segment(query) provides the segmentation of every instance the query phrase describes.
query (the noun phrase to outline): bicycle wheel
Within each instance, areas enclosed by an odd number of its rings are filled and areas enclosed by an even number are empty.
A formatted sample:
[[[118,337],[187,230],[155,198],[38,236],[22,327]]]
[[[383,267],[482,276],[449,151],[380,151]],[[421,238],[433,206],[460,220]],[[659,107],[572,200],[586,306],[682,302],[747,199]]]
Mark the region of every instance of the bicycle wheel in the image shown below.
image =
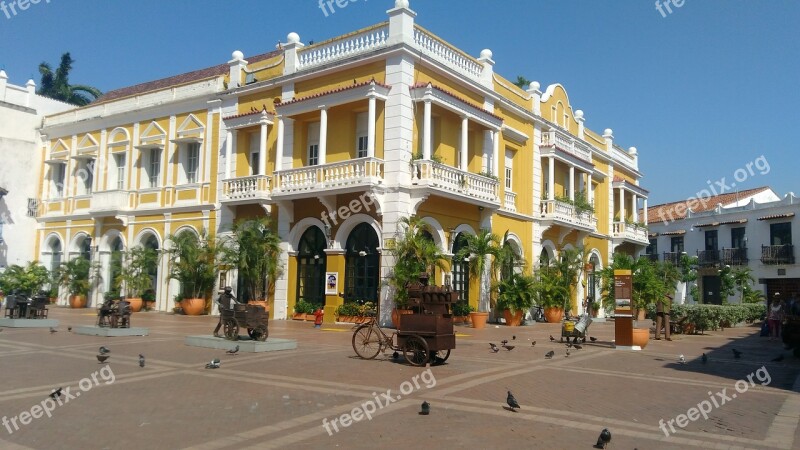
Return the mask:
[[[431,365],[438,365],[442,364],[449,358],[451,350],[447,349],[448,350],[443,350],[435,351],[431,353]]]
[[[355,352],[358,356],[364,359],[373,359],[379,354],[381,349],[380,340],[380,332],[371,325],[367,324],[363,324],[355,330],[352,339],[352,345]]]
[[[403,350],[405,359],[410,364],[416,366],[424,366],[429,360],[429,352],[427,342],[421,337],[415,335],[407,337]]]

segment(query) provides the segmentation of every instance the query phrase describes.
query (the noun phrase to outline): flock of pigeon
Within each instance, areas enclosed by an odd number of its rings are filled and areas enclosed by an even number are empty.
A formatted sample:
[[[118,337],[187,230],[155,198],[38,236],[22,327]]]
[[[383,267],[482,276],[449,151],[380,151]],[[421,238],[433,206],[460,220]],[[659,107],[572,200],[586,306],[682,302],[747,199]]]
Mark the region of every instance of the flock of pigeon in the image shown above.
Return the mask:
[[[565,357],[569,357],[571,353],[571,349],[580,350],[584,347],[578,343],[578,338],[575,338],[571,343],[568,339],[564,346],[566,346],[565,353]],[[517,347],[513,345],[508,345],[509,340],[501,340],[501,347],[506,350],[510,351]],[[500,347],[493,343],[489,343],[491,352],[496,353],[500,352]],[[555,355],[555,351],[551,350],[545,354],[545,359],[552,359]],[[556,340],[551,334],[549,338],[551,342],[555,342]],[[590,342],[596,342],[598,338],[590,337]],[[535,347],[537,342],[535,340],[531,342],[531,347]],[[512,341],[516,340],[516,335],[512,335]]]

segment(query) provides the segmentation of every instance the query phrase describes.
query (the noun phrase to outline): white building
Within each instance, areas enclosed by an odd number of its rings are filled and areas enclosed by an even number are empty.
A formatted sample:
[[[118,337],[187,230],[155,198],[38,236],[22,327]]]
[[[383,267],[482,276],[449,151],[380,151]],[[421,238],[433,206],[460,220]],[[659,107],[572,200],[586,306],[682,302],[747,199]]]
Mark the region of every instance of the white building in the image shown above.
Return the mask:
[[[35,231],[38,225],[35,219],[37,211],[37,182],[41,165],[40,156],[41,138],[37,130],[41,127],[43,116],[74,108],[74,106],[35,94],[36,83],[31,79],[23,86],[8,84],[8,77],[4,71],[0,71],[0,271],[13,264],[23,265],[30,261],[34,247]]]
[[[800,210],[800,199],[790,192],[781,198],[769,186],[750,190],[653,206],[648,209],[650,240],[646,253],[652,259],[677,262],[682,253],[698,257],[698,285],[699,299],[689,299],[684,287],[677,298],[715,304],[721,303],[719,271],[723,268],[749,267],[756,282],[753,288],[762,292],[770,299],[778,292],[785,300],[800,295],[800,267],[797,263],[792,237],[800,232],[797,214]],[[737,293],[727,300],[732,303],[740,301]]]

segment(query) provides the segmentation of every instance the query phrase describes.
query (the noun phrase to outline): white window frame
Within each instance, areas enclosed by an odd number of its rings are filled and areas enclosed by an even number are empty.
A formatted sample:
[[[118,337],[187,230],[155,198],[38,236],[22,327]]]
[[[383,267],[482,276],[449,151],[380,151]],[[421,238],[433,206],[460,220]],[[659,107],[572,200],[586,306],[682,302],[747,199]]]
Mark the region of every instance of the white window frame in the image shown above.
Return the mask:
[[[307,162],[307,166],[315,166],[319,164],[320,123],[321,122],[315,122],[313,123],[309,123],[308,128]]]
[[[161,167],[162,149],[158,147],[152,147],[147,149],[147,165],[146,170],[147,186],[150,188],[155,188],[160,187],[161,173]]]
[[[125,190],[125,172],[127,161],[127,154],[123,152],[119,153],[113,153],[114,165],[114,177],[113,184],[114,190]]]
[[[191,142],[184,145],[182,150],[183,158],[183,184],[195,184],[199,182],[200,150],[202,145],[198,142]]]
[[[513,192],[513,151],[507,149],[505,153],[505,187],[506,191]]]
[[[250,136],[250,153],[249,157],[250,173],[251,176],[259,175],[260,165],[260,144],[259,140],[260,138],[260,133],[251,133]]]
[[[94,166],[96,161],[93,157],[88,159],[80,159],[75,172],[75,177],[81,181],[77,183],[78,189],[78,195],[91,195],[93,190],[94,176]],[[79,175],[85,173],[85,178]]]
[[[55,164],[51,166],[51,178],[52,188],[50,198],[53,199],[59,199],[64,198],[65,188],[64,184],[66,179],[66,164]]]
[[[356,115],[356,150],[355,154],[356,158],[363,158],[368,156],[368,112],[363,112]]]

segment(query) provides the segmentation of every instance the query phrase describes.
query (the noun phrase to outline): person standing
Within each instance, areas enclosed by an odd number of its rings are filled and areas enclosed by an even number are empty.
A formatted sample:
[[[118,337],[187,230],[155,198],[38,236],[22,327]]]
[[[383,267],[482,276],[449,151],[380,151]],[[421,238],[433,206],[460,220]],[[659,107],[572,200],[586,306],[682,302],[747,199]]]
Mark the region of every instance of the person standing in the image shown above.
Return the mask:
[[[770,332],[770,341],[780,338],[781,326],[785,313],[782,299],[776,294],[768,310],[768,321]]]
[[[656,315],[655,336],[655,340],[661,340],[661,328],[663,325],[664,329],[665,339],[668,341],[672,341],[670,334],[670,314],[671,304],[673,300],[673,296],[670,294],[666,294],[664,298],[656,301]]]
[[[213,333],[214,337],[220,337],[219,331],[222,326],[222,310],[233,310],[233,304],[238,302],[232,293],[232,288],[229,286],[225,286],[223,293],[220,294],[217,300],[217,304],[220,311],[219,321]]]

